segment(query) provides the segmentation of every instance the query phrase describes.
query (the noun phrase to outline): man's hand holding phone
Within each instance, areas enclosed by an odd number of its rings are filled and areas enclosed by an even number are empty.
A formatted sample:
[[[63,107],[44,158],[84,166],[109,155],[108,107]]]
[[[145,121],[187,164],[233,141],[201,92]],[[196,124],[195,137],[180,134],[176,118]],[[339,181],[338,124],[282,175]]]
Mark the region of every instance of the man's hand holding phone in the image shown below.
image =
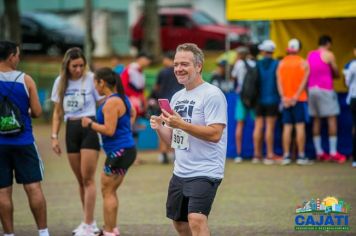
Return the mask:
[[[169,100],[167,99],[158,99],[158,102],[161,110],[164,116],[164,114],[163,110],[164,110],[171,115],[175,114],[174,113],[171,107],[170,106]]]

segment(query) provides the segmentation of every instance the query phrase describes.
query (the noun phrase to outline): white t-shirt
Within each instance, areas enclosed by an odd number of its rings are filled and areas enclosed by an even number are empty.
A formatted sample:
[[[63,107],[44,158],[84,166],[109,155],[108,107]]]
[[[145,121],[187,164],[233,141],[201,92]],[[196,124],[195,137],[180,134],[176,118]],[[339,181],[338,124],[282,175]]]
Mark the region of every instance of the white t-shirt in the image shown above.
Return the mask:
[[[231,73],[232,77],[237,78],[238,86],[238,88],[242,88],[244,78],[247,72],[247,69],[245,64],[243,60],[239,59],[240,60],[237,60],[235,64]],[[249,66],[252,67],[252,68],[256,66],[256,62],[250,59],[248,59],[246,60]]]
[[[88,72],[81,78],[77,80],[68,79],[68,86],[65,92],[63,101],[64,113],[64,118],[65,122],[68,118],[78,118],[88,116],[96,116],[96,102],[103,98],[97,92],[94,85],[94,76],[92,72]],[[53,102],[60,103],[59,99],[58,90],[60,80],[60,76],[58,76],[55,81],[52,90],[51,99]]]
[[[347,100],[346,100],[349,105],[351,101],[351,98],[356,98],[356,60],[355,60],[351,62],[348,69],[344,71],[345,77],[345,82],[349,89],[348,91]]]
[[[143,73],[141,72],[139,64],[135,62],[129,64],[128,69],[129,77],[130,81],[129,82],[137,89],[144,89],[145,85],[145,77]]]
[[[189,144],[189,149],[187,150],[175,149],[176,158],[175,160],[173,173],[178,176],[183,178],[190,177],[204,176],[219,179],[223,178],[226,155],[227,143],[227,102],[225,97],[221,90],[215,86],[205,82],[194,89],[188,91],[185,89],[178,91],[172,98],[170,105],[184,120],[192,124],[205,126],[213,124],[224,124],[225,126],[221,139],[218,143],[201,140],[188,134]]]

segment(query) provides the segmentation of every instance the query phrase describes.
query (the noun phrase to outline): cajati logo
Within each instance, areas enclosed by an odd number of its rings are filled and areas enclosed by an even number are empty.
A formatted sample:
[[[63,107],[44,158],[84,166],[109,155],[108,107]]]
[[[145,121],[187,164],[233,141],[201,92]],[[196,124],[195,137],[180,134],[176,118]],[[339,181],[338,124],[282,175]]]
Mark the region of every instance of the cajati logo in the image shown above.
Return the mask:
[[[303,230],[318,231],[346,231],[350,230],[349,214],[351,208],[350,204],[347,204],[344,200],[329,196],[320,201],[320,198],[312,199],[309,201],[304,201],[302,205],[296,207],[295,214],[296,212],[295,221],[295,230],[299,231]]]

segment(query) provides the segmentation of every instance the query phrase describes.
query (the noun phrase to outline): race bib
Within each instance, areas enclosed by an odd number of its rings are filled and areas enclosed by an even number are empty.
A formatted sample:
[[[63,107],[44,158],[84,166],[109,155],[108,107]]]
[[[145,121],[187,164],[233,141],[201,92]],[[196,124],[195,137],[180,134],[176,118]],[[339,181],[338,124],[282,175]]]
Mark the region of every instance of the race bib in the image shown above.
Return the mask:
[[[85,95],[78,92],[77,92],[72,95],[66,95],[63,100],[63,104],[64,112],[67,113],[71,113],[76,112],[82,109],[84,105],[84,97]]]
[[[189,135],[187,133],[180,129],[173,129],[172,136],[171,147],[175,149],[188,150],[189,148],[189,144],[188,139]]]

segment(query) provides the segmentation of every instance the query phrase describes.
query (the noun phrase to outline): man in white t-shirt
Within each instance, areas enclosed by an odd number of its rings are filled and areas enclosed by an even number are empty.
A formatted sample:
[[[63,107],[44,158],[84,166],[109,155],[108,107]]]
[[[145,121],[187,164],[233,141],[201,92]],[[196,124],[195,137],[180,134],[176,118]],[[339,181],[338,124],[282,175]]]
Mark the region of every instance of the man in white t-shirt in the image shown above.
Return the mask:
[[[160,116],[152,116],[150,120],[151,127],[155,129],[164,142],[171,145],[175,150],[176,159],[174,165],[173,175],[170,181],[166,206],[167,217],[173,220],[174,227],[180,235],[211,235],[208,226],[208,217],[218,187],[224,175],[224,168],[226,155],[227,137],[227,103],[225,97],[219,88],[203,81],[201,74],[204,60],[203,52],[195,44],[187,43],[178,46],[174,60],[174,72],[179,83],[183,84],[185,88],[177,92],[172,98],[170,104],[174,111],[173,115],[163,109]]]

